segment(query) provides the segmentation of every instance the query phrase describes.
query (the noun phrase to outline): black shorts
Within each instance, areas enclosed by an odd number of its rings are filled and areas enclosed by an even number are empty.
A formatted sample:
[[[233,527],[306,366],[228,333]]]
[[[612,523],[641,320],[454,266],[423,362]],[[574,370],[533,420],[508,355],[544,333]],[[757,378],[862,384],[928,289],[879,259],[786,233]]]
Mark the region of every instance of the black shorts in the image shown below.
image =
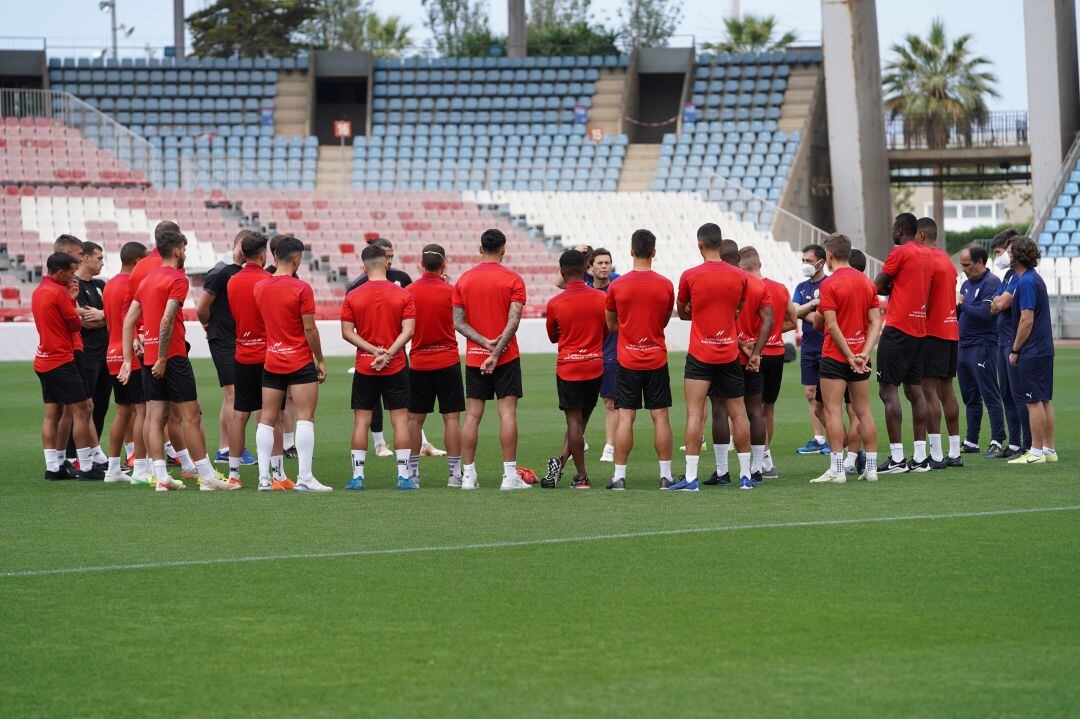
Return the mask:
[[[409,381],[409,398],[408,407],[410,412],[416,414],[428,414],[434,411],[437,398],[440,414],[459,413],[465,411],[465,392],[459,363],[455,363],[444,368],[433,370],[410,370]]]
[[[781,388],[784,368],[784,355],[762,355],[759,373],[763,380],[763,403],[769,405],[776,404]]]
[[[641,409],[643,405],[648,410],[667,408],[672,405],[672,399],[668,366],[666,363],[659,368],[646,370],[635,370],[617,366],[615,404],[616,409]]]
[[[691,354],[687,354],[684,372],[685,379],[706,381],[710,382],[708,397],[731,398],[743,397],[746,393],[743,367],[737,358],[727,363],[715,364],[701,362]]]
[[[83,352],[81,352],[77,364],[88,391],[92,398],[98,383],[100,373],[107,372],[107,369],[104,356],[98,357],[92,357]]]
[[[42,389],[43,402],[47,404],[74,404],[85,401],[90,397],[78,367],[74,361],[59,366],[47,372],[37,372]]]
[[[196,382],[192,366],[188,358],[181,356],[175,356],[167,359],[164,376],[160,379],[153,377],[151,372],[147,370],[150,375],[150,390],[146,398],[151,401],[163,401],[176,403],[193,401],[197,400]]]
[[[92,396],[93,392],[93,388],[89,385],[87,383],[85,371],[84,352],[83,350],[73,350],[73,362],[81,380],[87,390],[88,396]]]
[[[235,341],[216,339],[208,341],[211,356],[218,376],[219,386],[235,385],[236,362],[235,357]]]
[[[879,383],[897,386],[904,384],[918,384],[922,381],[924,358],[924,338],[911,336],[893,327],[884,327],[877,350],[877,361],[878,365],[877,376]]]
[[[150,395],[150,391],[153,378],[150,366],[143,364],[140,370],[138,370],[141,380],[144,400],[148,400]],[[134,377],[128,381],[134,381]]]
[[[566,380],[556,376],[556,384],[559,407],[560,411],[577,410],[582,410],[586,418],[595,407],[598,401],[603,376],[586,380]]]
[[[846,382],[854,382],[867,381],[870,376],[869,372],[860,374],[855,372],[848,363],[839,361],[832,358],[823,356],[820,361],[820,377],[823,379],[829,379],[842,380]],[[848,396],[845,392],[845,402],[849,402]]]
[[[523,397],[520,358],[516,358],[504,364],[496,366],[492,374],[483,374],[479,367],[467,366],[465,374],[465,390],[467,398],[486,400],[514,396],[519,398]]]
[[[286,392],[289,386],[296,385],[314,383],[318,382],[317,370],[313,361],[290,373],[273,373],[263,368],[262,387]]]
[[[241,412],[253,412],[262,410],[263,363],[246,364],[237,362],[234,366],[234,411]]]
[[[923,371],[923,378],[952,379],[957,375],[958,357],[958,341],[939,338],[927,335],[923,341],[924,352]]]
[[[410,372],[407,367],[395,373],[388,375],[369,375],[358,372],[354,373],[352,383],[351,408],[355,410],[363,410],[374,411],[380,400],[387,411],[403,409],[409,405],[409,376]]]
[[[121,384],[115,375],[111,378],[113,383],[114,393],[114,401],[116,405],[121,405],[140,404],[145,403],[146,400],[141,373],[141,370],[136,370],[131,373],[127,384]]]

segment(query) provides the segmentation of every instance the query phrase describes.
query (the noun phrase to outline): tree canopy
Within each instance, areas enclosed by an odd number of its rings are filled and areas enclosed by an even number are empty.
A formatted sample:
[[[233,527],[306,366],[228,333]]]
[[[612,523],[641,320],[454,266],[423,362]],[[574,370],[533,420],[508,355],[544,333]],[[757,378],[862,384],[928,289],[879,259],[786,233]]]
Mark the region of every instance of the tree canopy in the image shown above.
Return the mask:
[[[228,57],[235,56],[250,57],[271,56],[282,57],[294,55],[305,46],[300,28],[306,22],[315,17],[319,3],[315,0],[217,0],[213,4],[188,16],[186,20],[191,33],[194,55],[213,57]]]
[[[703,43],[702,47],[707,50],[727,52],[757,53],[783,49],[797,41],[797,34],[793,31],[779,32],[776,17],[771,15],[759,16],[747,13],[740,17],[729,17],[724,20],[726,35],[725,39],[717,43]]]

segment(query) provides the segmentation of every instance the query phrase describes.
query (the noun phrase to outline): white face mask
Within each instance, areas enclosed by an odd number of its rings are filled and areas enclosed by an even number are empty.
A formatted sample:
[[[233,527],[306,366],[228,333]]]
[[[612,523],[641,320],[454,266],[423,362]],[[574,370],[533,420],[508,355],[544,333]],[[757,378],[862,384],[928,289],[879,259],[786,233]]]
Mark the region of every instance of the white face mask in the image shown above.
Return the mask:
[[[816,264],[809,264],[803,263],[801,267],[803,276],[807,278],[811,278],[817,273],[818,269]]]
[[[1010,256],[1008,252],[1004,252],[995,259],[995,266],[999,269],[1005,270],[1009,268],[1011,264],[1011,260]]]

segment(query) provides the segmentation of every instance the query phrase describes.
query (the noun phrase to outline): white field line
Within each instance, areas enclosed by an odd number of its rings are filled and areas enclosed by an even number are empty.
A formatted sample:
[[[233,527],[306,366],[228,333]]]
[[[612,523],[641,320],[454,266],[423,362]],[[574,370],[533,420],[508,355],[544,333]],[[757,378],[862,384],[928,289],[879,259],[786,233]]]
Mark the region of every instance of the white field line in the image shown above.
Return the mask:
[[[11,578],[96,573],[113,571],[148,570],[184,567],[292,560],[323,559],[481,550],[629,539],[754,530],[838,526],[915,521],[928,521],[1076,511],[1080,510],[1080,504],[1050,507],[1009,509],[968,512],[781,522],[656,530],[608,534],[561,537],[465,544],[384,548],[330,552],[295,553],[212,558],[75,567],[67,567],[9,571],[0,571],[0,578]]]

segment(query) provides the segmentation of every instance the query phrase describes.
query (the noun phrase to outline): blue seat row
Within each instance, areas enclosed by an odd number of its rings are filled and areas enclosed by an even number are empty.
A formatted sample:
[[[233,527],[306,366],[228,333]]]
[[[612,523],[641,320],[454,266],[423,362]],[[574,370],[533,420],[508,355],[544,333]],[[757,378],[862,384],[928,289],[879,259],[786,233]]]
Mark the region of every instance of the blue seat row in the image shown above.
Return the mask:
[[[406,102],[436,98],[481,99],[519,98],[523,100],[542,99],[559,99],[566,96],[592,96],[595,92],[595,83],[507,83],[463,84],[425,85],[375,85],[373,93],[376,102],[388,98],[392,101],[404,97]]]
[[[244,58],[196,57],[176,58],[95,58],[83,57],[49,58],[49,68],[107,68],[111,69],[124,68],[175,69],[230,70],[251,69],[270,70],[307,70],[309,66],[309,59],[305,54],[297,57],[278,58],[274,57]]]
[[[787,64],[773,65],[768,64],[759,66],[753,65],[743,67],[736,65],[724,65],[698,64],[695,68],[695,80],[720,79],[718,80],[746,78],[750,79],[759,78],[778,78],[783,79],[789,77],[791,72],[790,68]]]
[[[374,75],[374,83],[428,84],[481,82],[486,83],[525,83],[594,82],[601,76],[598,68],[550,69],[535,69],[475,70],[377,70]]]
[[[461,112],[425,112],[372,112],[372,121],[374,126],[430,126],[437,127],[461,125],[475,128],[483,125],[476,123],[476,114]],[[506,125],[531,124],[569,124],[573,122],[574,114],[572,110],[493,110],[482,116],[490,124]]]
[[[410,68],[475,69],[560,68],[609,68],[628,67],[630,57],[623,55],[596,56],[532,56],[524,58],[494,57],[452,57],[432,58],[412,57],[403,59],[381,58],[376,60],[376,69]]]
[[[821,48],[813,48],[797,49],[793,48],[782,51],[774,51],[751,53],[734,52],[702,53],[697,56],[697,64],[736,65],[765,64],[773,65],[782,64],[815,64],[823,62],[823,56]]]
[[[81,83],[77,84],[59,84],[52,87],[58,91],[71,93],[85,100],[96,98],[132,98],[136,97],[151,98],[174,97],[193,98],[212,97],[271,98],[275,96],[275,86],[271,84],[229,85],[220,84],[200,86],[167,84],[161,85],[143,85],[92,83]]]
[[[199,85],[212,84],[237,85],[254,84],[258,85],[277,83],[277,72],[259,70],[221,71],[185,70],[83,69],[51,69],[49,73],[50,83],[62,82],[66,83],[125,84],[195,84]]]

